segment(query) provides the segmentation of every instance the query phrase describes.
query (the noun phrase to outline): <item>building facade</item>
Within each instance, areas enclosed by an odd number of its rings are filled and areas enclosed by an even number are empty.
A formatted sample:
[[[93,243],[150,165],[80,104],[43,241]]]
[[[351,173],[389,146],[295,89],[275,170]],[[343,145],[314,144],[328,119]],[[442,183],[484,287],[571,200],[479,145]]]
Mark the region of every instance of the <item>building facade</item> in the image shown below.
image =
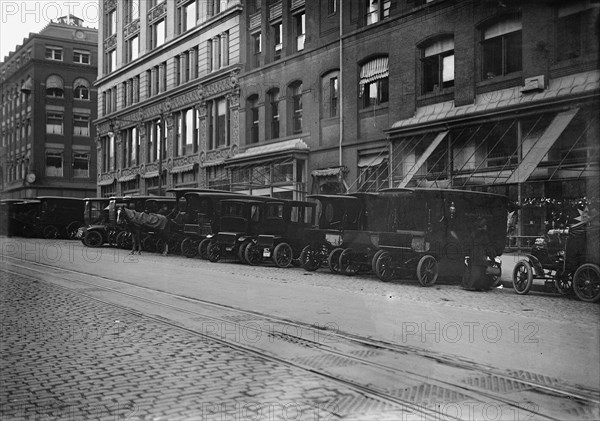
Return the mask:
[[[120,194],[151,194],[164,195],[169,188],[191,186],[209,186],[229,189],[229,181],[222,164],[225,159],[235,154],[239,147],[239,80],[240,65],[239,34],[242,5],[240,1],[181,0],[177,1],[103,0],[101,6],[99,57],[99,75],[96,85],[99,93],[98,116],[98,195],[105,196]]]
[[[96,167],[95,128],[91,122],[96,119],[97,101],[96,93],[92,86],[97,70],[97,29],[84,27],[81,20],[73,16],[67,16],[50,23],[39,34],[32,34],[0,63],[1,95],[0,120],[1,142],[0,159],[1,189],[3,198],[21,198],[48,195],[79,197],[94,196],[96,191]]]

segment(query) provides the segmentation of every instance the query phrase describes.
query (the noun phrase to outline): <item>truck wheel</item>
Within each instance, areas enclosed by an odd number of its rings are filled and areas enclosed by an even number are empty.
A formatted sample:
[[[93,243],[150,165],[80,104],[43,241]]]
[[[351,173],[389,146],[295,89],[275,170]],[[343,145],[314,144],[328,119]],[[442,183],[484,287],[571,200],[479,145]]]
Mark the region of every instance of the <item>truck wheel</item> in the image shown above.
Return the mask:
[[[245,259],[247,263],[253,266],[257,266],[261,263],[263,258],[262,255],[262,248],[251,242],[246,248],[244,254]]]
[[[425,287],[433,285],[436,281],[438,277],[438,263],[434,256],[428,255],[424,255],[419,261],[417,267],[417,277],[420,284]]]
[[[344,250],[343,248],[336,248],[331,251],[331,252],[328,257],[328,265],[332,273],[339,273],[340,269],[339,264],[339,258],[341,254]]]
[[[358,273],[359,267],[352,259],[352,249],[349,248],[342,251],[339,258],[339,267],[340,273],[350,276],[354,275]]]
[[[533,282],[533,270],[529,262],[522,260],[515,265],[513,272],[513,287],[517,294],[522,295],[527,294],[530,290],[532,286]]]
[[[204,239],[199,243],[198,248],[198,254],[200,258],[204,260],[208,260],[208,248],[211,240],[207,238],[208,239]]]
[[[278,267],[282,268],[287,267],[291,264],[293,256],[293,251],[290,245],[286,243],[280,243],[275,247],[273,255],[273,261]]]
[[[95,231],[88,231],[85,236],[82,240],[84,244],[88,247],[98,247],[102,246],[103,242],[103,238],[101,234],[99,232]]]
[[[320,268],[322,262],[318,255],[317,251],[312,247],[312,246],[308,245],[303,248],[299,259],[303,268],[308,271],[315,271]]]
[[[375,272],[379,279],[384,282],[388,282],[393,278],[395,270],[393,263],[393,259],[391,254],[387,252],[382,252],[379,256],[376,263],[375,268]]]
[[[576,271],[573,277],[573,288],[578,298],[583,301],[588,302],[596,302],[600,300],[600,269],[596,264],[586,263],[579,267]]]

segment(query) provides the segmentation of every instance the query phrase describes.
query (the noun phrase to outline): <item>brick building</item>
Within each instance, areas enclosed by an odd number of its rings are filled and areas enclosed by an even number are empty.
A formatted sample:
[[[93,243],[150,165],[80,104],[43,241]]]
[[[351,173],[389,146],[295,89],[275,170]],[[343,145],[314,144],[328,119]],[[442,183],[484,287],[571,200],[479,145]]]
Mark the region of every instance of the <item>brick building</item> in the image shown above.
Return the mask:
[[[238,75],[240,68],[239,31],[240,1],[221,1],[187,0],[178,1],[102,0],[101,5],[99,60],[99,76],[96,84],[99,94],[98,117],[98,194],[104,196],[116,194],[166,194],[167,188],[202,185],[228,187],[228,181],[222,165],[224,160],[235,153],[239,146],[239,92]]]
[[[0,166],[2,196],[6,198],[18,198],[48,195],[83,197],[96,195],[96,150],[94,142],[95,128],[91,123],[96,117],[96,94],[92,86],[97,70],[97,29],[84,27],[81,20],[73,16],[67,16],[50,23],[39,34],[32,34],[0,63],[1,93],[2,99],[0,110],[1,137]]]

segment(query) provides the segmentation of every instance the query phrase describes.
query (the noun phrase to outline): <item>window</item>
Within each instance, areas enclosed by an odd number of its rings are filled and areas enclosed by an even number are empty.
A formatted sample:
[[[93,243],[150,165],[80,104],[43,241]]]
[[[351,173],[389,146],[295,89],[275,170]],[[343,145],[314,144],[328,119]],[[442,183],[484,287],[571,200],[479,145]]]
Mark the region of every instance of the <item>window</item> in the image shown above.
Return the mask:
[[[595,30],[595,23],[598,19],[598,6],[593,7],[589,2],[570,2],[570,4],[560,7],[557,12],[556,47],[556,60],[560,61],[572,59],[594,52],[598,44],[598,36]]]
[[[46,162],[45,175],[51,177],[63,177],[63,157],[61,151],[46,151]]]
[[[196,0],[193,0],[183,5],[178,7],[178,32],[181,33],[193,28],[196,26],[197,17],[197,7]]]
[[[63,59],[63,52],[62,48],[56,47],[46,47],[45,56],[46,59],[53,60],[62,61]]]
[[[273,60],[277,60],[281,59],[282,52],[283,46],[282,41],[283,39],[282,24],[281,22],[272,26],[273,40]]]
[[[112,10],[106,14],[105,31],[105,38],[110,36],[116,34],[117,27],[116,14],[116,9]]]
[[[114,72],[116,69],[116,49],[112,49],[114,50],[107,51],[105,54],[106,60],[105,67],[105,71],[108,73]]]
[[[90,52],[88,51],[84,51],[74,50],[73,55],[73,62],[75,63],[86,64],[90,64]]]
[[[290,87],[291,88],[292,108],[292,133],[297,134],[302,132],[302,115],[303,111],[302,96],[302,83],[298,82]]]
[[[512,18],[500,21],[493,24],[484,29],[483,33],[482,50],[482,79],[490,79],[522,70],[522,46],[521,23],[520,18]]]
[[[388,17],[389,17],[391,4],[391,0],[366,0],[367,4],[367,10],[366,19],[367,25],[374,24]]]
[[[57,75],[52,75],[47,78],[46,83],[46,97],[62,98],[64,97],[63,82],[62,78]]]
[[[166,150],[163,145],[164,136],[162,133],[162,122],[160,118],[151,122],[150,121],[147,131],[149,134],[148,139],[147,158],[147,162],[154,162],[158,160],[159,156],[159,151],[163,152],[162,153],[162,158],[165,159]]]
[[[89,101],[90,99],[90,85],[88,81],[82,78],[78,78],[73,82],[74,90],[74,99],[78,100],[82,100]]]
[[[127,57],[127,61],[130,62],[137,59],[139,56],[139,36],[137,35],[126,41]]]
[[[331,15],[337,13],[337,0],[328,0],[328,14]]]
[[[323,117],[326,118],[336,117],[338,114],[338,105],[339,93],[338,78],[339,72],[335,71],[329,73],[322,78],[322,97],[323,101],[322,105],[323,107]]]
[[[359,87],[359,94],[362,98],[362,107],[366,108],[371,106],[380,105],[388,102],[389,98],[389,70],[387,57],[381,57],[372,60],[366,63],[361,67]]]
[[[305,42],[306,24],[305,18],[306,16],[304,12],[295,16],[295,20],[296,26],[295,24],[296,36],[296,51],[303,51]]]
[[[184,148],[183,155],[189,155],[194,154],[198,152],[198,131],[196,111],[193,107],[183,112],[182,124],[184,125],[182,133],[184,138],[183,139]]]
[[[46,117],[46,134],[56,134],[63,135],[63,114],[56,112],[47,112]]]
[[[156,48],[164,44],[165,40],[165,22],[163,18],[151,25],[150,32],[150,48]]]
[[[259,139],[259,117],[258,96],[253,94],[248,100],[248,114],[249,118],[250,134],[250,143],[258,143]]]
[[[273,88],[268,93],[269,106],[268,111],[268,117],[270,122],[269,129],[270,127],[269,139],[275,139],[279,138],[280,128],[279,103],[279,89]]]
[[[260,66],[260,59],[262,51],[262,35],[259,31],[259,33],[252,34],[252,42],[253,60],[253,64],[256,68]]]
[[[139,151],[140,149],[138,132],[136,126],[131,128],[125,129],[122,133],[124,137],[124,142],[123,163],[123,167],[125,168],[137,165],[139,157]]]
[[[73,171],[73,178],[89,178],[89,154],[85,153],[73,153],[73,159],[72,163]]]
[[[230,134],[229,121],[228,104],[226,98],[221,98],[207,103],[209,120],[209,146],[211,150],[217,148],[229,145],[229,132]]]
[[[139,19],[140,5],[139,0],[127,0],[126,9],[126,23],[129,23]]]
[[[90,137],[90,119],[89,115],[78,115],[76,113],[73,117],[73,136],[81,136]]]
[[[433,92],[437,92],[443,89],[453,87],[454,85],[454,42],[452,37],[434,42],[422,49],[422,94]]]

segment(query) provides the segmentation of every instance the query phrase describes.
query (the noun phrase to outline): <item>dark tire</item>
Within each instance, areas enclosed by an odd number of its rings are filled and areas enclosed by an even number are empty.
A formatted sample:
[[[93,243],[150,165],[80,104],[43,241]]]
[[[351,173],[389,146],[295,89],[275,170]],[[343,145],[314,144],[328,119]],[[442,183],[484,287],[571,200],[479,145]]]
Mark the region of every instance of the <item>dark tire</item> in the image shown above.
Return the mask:
[[[262,248],[257,246],[254,242],[248,244],[245,249],[244,254],[245,260],[249,265],[256,266],[261,264],[263,259],[262,254]]]
[[[594,264],[587,263],[582,265],[578,268],[573,276],[573,288],[575,293],[580,300],[587,302],[596,302],[600,300],[600,267]]]
[[[315,271],[320,268],[322,263],[320,259],[316,250],[312,246],[308,245],[303,248],[299,259],[303,268],[308,271]]]
[[[573,284],[571,278],[561,273],[557,273],[554,280],[554,283],[557,290],[561,295],[569,295],[573,293]]]
[[[117,247],[121,249],[128,249],[132,248],[132,234],[126,231],[121,231],[117,236],[115,242]]]
[[[329,268],[332,273],[339,273],[340,269],[339,264],[339,258],[344,249],[342,248],[334,248],[330,253],[328,257],[328,264]]]
[[[248,239],[243,242],[242,243],[238,249],[238,259],[239,259],[241,263],[248,264],[248,262],[245,257],[245,252],[247,247],[251,244],[252,244],[252,240]]]
[[[210,244],[211,240],[207,238],[200,241],[200,242],[198,246],[198,254],[200,258],[204,260],[208,260],[208,248]]]
[[[522,260],[515,265],[513,272],[513,287],[516,293],[520,295],[524,295],[528,293],[531,289],[533,282],[533,270],[529,262]]]
[[[211,242],[208,246],[207,253],[208,251],[208,259],[212,262],[217,262],[220,260],[221,256],[221,248],[219,244]]]
[[[374,274],[376,271],[376,263],[378,259],[384,252],[383,250],[378,250],[374,255],[371,261],[371,267]]]
[[[55,239],[59,237],[59,231],[57,227],[53,225],[49,225],[45,227],[44,227],[42,232],[43,238],[48,239]]]
[[[339,269],[340,273],[350,276],[355,275],[359,270],[359,265],[353,262],[352,257],[352,249],[349,248],[342,251],[339,258]]]
[[[285,243],[280,243],[275,247],[272,258],[274,263],[280,268],[284,268],[290,266],[293,258],[293,252],[292,248],[289,244]]]
[[[417,267],[417,278],[422,287],[426,287],[434,285],[437,279],[439,274],[439,270],[438,263],[435,257],[430,255],[424,255],[419,261]]]
[[[147,236],[142,239],[141,238],[142,249],[145,251],[152,252],[156,252],[157,248],[157,239],[151,235],[147,235]]]
[[[395,269],[393,263],[393,258],[391,254],[387,252],[384,252],[379,255],[375,267],[375,272],[379,279],[384,282],[388,282],[394,277],[395,273]]]
[[[69,239],[76,239],[77,232],[79,228],[83,226],[79,221],[73,221],[68,225],[66,229],[67,237]]]
[[[195,238],[189,237],[185,237],[181,243],[180,249],[182,255],[188,258],[194,258],[198,253],[198,248],[199,242]]]
[[[88,247],[101,247],[104,241],[102,235],[97,231],[88,231],[85,236],[82,240],[84,244]]]

